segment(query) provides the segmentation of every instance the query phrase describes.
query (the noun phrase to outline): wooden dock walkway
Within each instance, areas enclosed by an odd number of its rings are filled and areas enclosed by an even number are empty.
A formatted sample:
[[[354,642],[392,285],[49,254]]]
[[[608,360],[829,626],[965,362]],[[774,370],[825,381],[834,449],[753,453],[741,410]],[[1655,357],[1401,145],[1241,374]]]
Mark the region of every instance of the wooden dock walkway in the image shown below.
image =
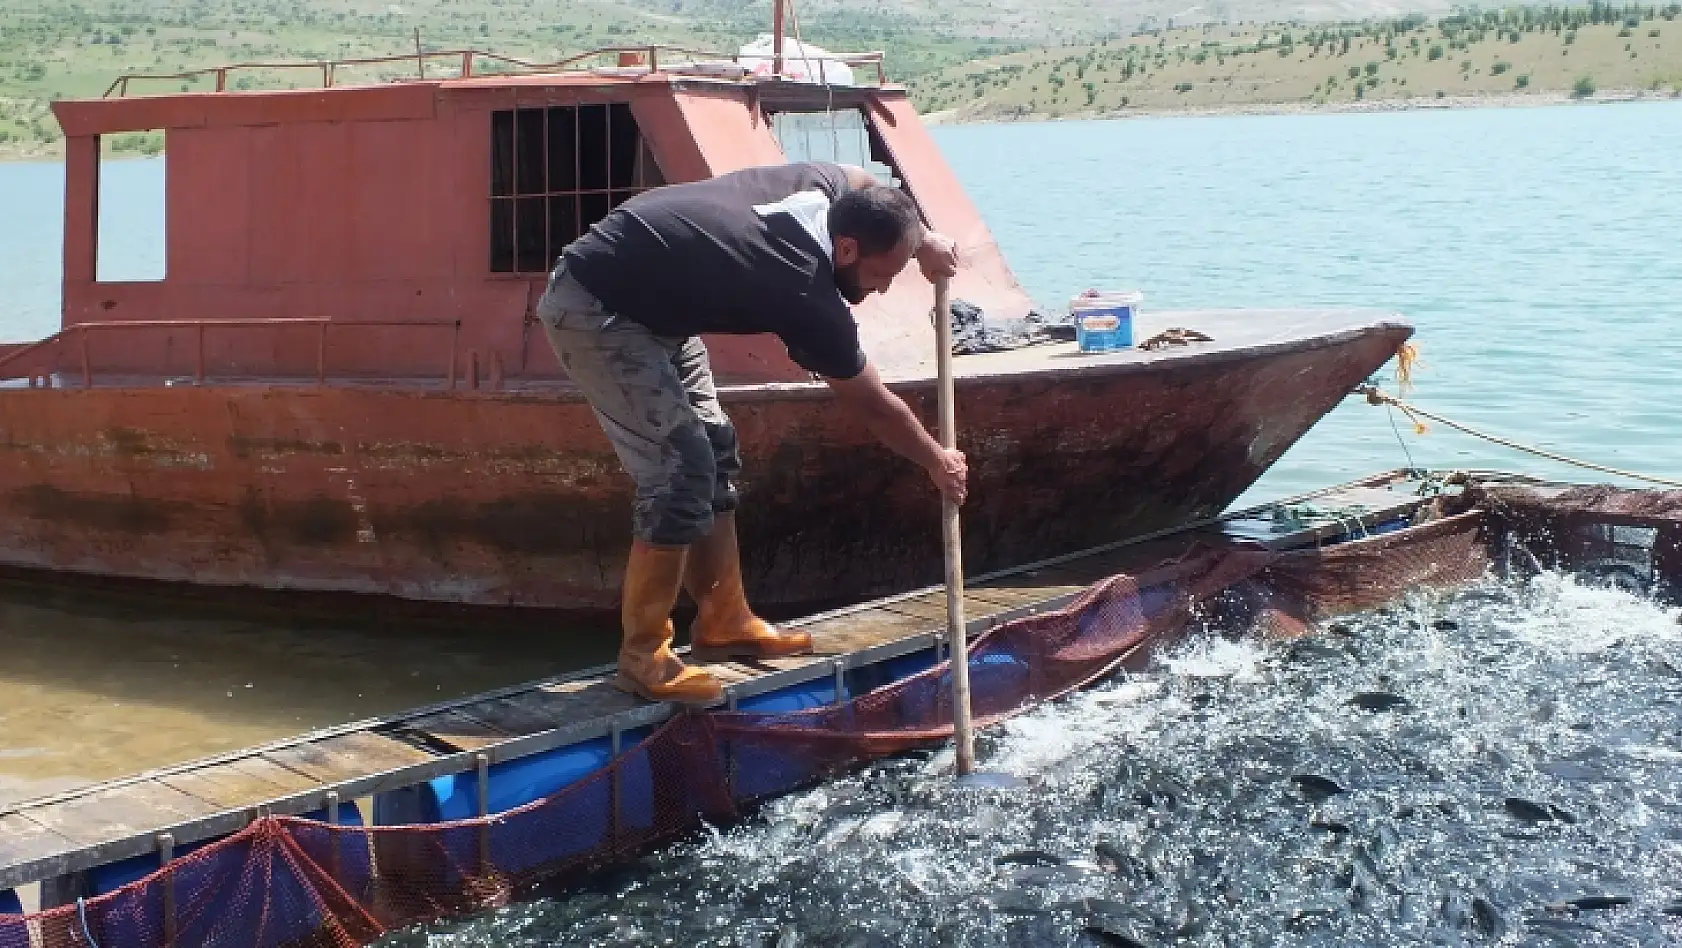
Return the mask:
[[[660,722],[674,713],[670,706],[645,702],[612,688],[611,665],[385,717],[351,724],[9,806],[0,811],[0,889],[47,881],[43,907],[74,898],[78,873],[121,860],[156,853],[167,862],[176,847],[238,831],[262,814],[336,813],[338,807],[354,800],[416,786],[437,777],[478,772],[480,812],[486,810],[490,766],[583,741],[610,737]],[[1271,506],[1170,533],[1091,550],[976,580],[964,598],[970,636],[1021,616],[1063,607],[1092,585],[1115,574],[1138,572],[1184,552],[1193,545],[1302,545],[1404,516],[1419,500],[1412,481],[1387,475],[1297,498],[1339,518],[1305,523],[1274,518]],[[704,666],[726,684],[729,705],[797,684],[829,678],[839,683],[854,670],[940,646],[946,618],[944,589],[934,587],[788,623],[811,631],[816,654],[752,664],[722,663]]]

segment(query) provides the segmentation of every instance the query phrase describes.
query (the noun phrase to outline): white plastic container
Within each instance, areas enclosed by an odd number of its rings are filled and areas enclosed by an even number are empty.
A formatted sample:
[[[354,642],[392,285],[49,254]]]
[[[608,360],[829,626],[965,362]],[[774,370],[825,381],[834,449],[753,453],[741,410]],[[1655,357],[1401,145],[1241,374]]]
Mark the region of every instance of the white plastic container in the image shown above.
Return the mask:
[[[1133,344],[1133,323],[1143,296],[1138,291],[1091,293],[1073,298],[1070,302],[1070,315],[1076,327],[1077,345],[1081,352],[1095,353],[1110,352],[1130,348]]]

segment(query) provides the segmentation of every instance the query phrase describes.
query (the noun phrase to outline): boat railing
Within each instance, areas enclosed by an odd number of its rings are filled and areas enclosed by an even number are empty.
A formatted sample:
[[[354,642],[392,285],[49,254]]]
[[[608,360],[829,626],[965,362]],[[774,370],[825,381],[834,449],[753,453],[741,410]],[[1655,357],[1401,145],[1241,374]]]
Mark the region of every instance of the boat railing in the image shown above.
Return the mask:
[[[457,385],[461,323],[458,319],[336,319],[307,318],[244,318],[205,320],[176,319],[158,320],[98,321],[74,323],[39,341],[18,348],[0,357],[0,378],[15,378],[9,367],[31,355],[51,351],[56,354],[55,365],[62,364],[65,345],[75,339],[83,388],[93,388],[94,370],[88,341],[94,333],[109,334],[121,331],[186,330],[193,332],[195,343],[194,382],[201,385],[206,379],[205,339],[209,332],[234,329],[313,330],[317,337],[315,374],[316,385],[324,385],[327,379],[328,341],[330,328],[377,328],[450,329],[446,383],[452,391]],[[30,372],[28,378],[30,387],[48,387],[47,374]],[[470,383],[477,388],[478,363],[477,353],[473,353],[470,362]],[[493,358],[492,375],[500,375],[500,360]]]
[[[321,73],[321,88],[335,88],[339,68],[413,62],[417,71],[416,79],[426,81],[428,63],[444,59],[460,71],[446,78],[547,74],[567,72],[599,56],[616,55],[622,60],[619,68],[633,67],[648,74],[660,73],[663,55],[668,63],[675,58],[740,64],[740,55],[667,44],[643,44],[601,47],[551,62],[537,62],[477,49],[427,50],[385,56],[321,60],[239,62],[170,73],[128,73],[115,78],[102,97],[128,97],[131,82],[196,80],[213,75],[216,92],[228,92],[228,75],[241,71],[276,70],[308,70]],[[883,51],[856,53],[832,53],[826,56],[785,56],[789,62],[813,60],[838,63],[851,67],[874,67],[878,85],[887,83]],[[480,68],[485,62],[499,67],[488,73]]]

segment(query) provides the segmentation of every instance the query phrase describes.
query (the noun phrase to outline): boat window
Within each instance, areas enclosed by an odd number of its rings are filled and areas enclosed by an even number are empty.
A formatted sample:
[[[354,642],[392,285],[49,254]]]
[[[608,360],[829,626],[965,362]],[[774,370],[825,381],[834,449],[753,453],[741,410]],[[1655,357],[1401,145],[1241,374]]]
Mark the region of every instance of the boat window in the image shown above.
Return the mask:
[[[844,108],[824,111],[780,111],[770,114],[772,129],[788,161],[829,161],[863,167],[880,179],[899,186],[901,181],[883,145],[860,108]]]
[[[166,216],[165,131],[161,129],[100,136],[98,183],[95,279],[100,282],[156,282],[166,278]]]
[[[639,130],[630,107],[623,103],[507,110],[492,112],[490,222],[490,269],[500,273],[543,273],[550,269],[563,248],[619,204],[635,194],[664,183],[664,178]]]

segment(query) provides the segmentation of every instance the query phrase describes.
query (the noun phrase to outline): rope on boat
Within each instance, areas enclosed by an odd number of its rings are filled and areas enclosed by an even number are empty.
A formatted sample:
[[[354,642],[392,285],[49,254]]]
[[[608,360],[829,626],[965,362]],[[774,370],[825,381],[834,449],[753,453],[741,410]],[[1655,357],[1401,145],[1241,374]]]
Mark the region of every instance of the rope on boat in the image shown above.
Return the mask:
[[[1462,423],[1407,403],[1382,391],[1375,385],[1368,384],[1356,390],[1365,397],[1369,404],[1392,406],[1402,411],[1414,424],[1418,433],[1424,433],[1428,428],[1418,419],[1425,418],[1458,430],[1466,434],[1509,448],[1578,467],[1663,486],[1682,489],[1682,481],[1637,472],[1633,472],[1574,458],[1478,430]]]

